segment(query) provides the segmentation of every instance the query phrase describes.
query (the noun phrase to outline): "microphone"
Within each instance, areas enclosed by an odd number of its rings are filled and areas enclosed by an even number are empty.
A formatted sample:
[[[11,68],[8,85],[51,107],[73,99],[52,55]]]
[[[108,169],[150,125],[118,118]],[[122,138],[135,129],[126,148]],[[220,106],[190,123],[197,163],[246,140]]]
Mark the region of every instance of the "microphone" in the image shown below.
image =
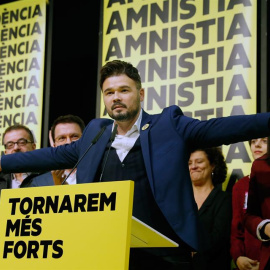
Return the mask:
[[[110,145],[108,150],[107,153],[104,164],[102,170],[99,181],[100,183],[105,169],[105,168],[109,154],[112,144],[115,139],[117,133],[117,129],[118,125],[116,123],[115,125],[110,138]]]
[[[62,185],[64,185],[67,179],[72,173],[84,157],[94,144],[97,143],[97,142],[100,138],[104,132],[106,128],[106,126],[104,126],[94,138],[91,142],[91,143],[87,149],[77,162],[70,172],[65,178],[61,184]]]

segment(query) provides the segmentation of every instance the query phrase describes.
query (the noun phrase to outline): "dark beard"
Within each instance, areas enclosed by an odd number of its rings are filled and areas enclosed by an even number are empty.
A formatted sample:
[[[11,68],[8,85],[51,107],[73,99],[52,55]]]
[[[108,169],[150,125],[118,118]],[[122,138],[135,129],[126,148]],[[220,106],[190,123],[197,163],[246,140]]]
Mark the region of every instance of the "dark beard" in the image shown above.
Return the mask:
[[[114,116],[113,111],[110,113],[108,113],[111,118],[117,121],[122,122],[134,119],[138,113],[140,109],[140,98],[138,94],[137,99],[137,106],[134,110],[130,111],[128,111],[125,113],[118,113],[115,115]],[[115,105],[122,105],[125,109],[126,107],[126,105],[121,103],[122,102],[117,102],[112,106],[112,110]]]
[[[115,115],[114,114],[110,114],[110,117],[115,120],[121,122],[123,122],[129,120],[134,119],[138,113],[139,109],[138,108],[135,110],[124,113],[119,113]]]

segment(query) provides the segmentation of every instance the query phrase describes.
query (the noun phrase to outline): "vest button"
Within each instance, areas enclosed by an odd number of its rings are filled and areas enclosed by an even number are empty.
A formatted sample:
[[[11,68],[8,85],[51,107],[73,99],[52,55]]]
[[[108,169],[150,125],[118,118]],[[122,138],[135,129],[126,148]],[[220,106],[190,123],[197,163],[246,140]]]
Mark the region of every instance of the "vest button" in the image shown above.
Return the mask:
[[[125,164],[122,163],[122,167],[125,167]]]

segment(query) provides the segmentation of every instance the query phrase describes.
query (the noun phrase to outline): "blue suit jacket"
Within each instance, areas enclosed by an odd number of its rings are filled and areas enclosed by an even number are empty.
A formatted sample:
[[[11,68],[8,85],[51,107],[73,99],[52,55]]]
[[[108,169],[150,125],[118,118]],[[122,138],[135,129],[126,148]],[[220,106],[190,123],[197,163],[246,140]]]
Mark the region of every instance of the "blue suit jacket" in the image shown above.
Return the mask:
[[[53,178],[51,172],[49,172],[51,171],[47,172],[38,176],[33,178],[32,180],[31,187],[46,186],[53,186],[54,184]]]
[[[150,115],[143,112],[140,134],[141,147],[148,178],[155,199],[162,212],[174,230],[183,241],[196,250],[200,248],[200,236],[198,228],[197,208],[194,199],[188,167],[188,162],[190,151],[193,147],[199,147],[218,146],[224,144],[229,144],[269,135],[269,129],[268,125],[270,113],[259,114],[247,116],[234,116],[201,121],[184,116],[179,107],[172,106],[163,110],[162,114]],[[72,143],[54,148],[45,148],[29,152],[3,156],[1,162],[3,172],[27,171],[36,170],[50,170],[72,168],[84,153],[93,139],[103,126],[106,126],[106,130],[98,141],[88,152],[77,167],[77,183],[86,183],[93,182],[104,153],[106,146],[111,134],[113,121],[108,119],[93,119],[86,128],[80,140]],[[150,125],[146,129],[142,129],[146,124]]]

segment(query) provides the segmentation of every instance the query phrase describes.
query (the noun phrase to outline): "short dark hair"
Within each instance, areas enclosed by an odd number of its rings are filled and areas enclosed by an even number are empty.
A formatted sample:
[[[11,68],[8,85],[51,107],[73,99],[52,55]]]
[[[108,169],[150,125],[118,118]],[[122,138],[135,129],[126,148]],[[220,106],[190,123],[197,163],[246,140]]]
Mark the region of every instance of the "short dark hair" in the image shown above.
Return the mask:
[[[106,79],[112,76],[125,74],[126,75],[131,79],[135,81],[137,89],[139,90],[142,88],[141,83],[141,78],[139,74],[138,69],[136,68],[131,64],[127,62],[119,60],[114,60],[109,62],[108,62],[101,68],[100,73],[100,79],[99,83],[101,90],[103,84]]]
[[[52,138],[54,142],[55,136],[55,129],[58,124],[73,123],[74,123],[78,124],[81,130],[82,133],[85,127],[85,124],[83,120],[79,117],[74,115],[68,114],[69,115],[60,116],[54,120],[54,121],[51,127]]]
[[[20,124],[15,124],[11,126],[10,126],[4,131],[3,136],[2,142],[4,145],[4,139],[6,134],[12,131],[17,130],[24,130],[28,133],[30,141],[34,143],[35,142],[34,137],[32,132],[27,126]]]
[[[227,164],[226,164],[224,156],[220,147],[212,147],[210,148],[202,148],[192,151],[192,153],[196,151],[201,151],[205,152],[210,164],[215,166],[214,167],[212,179],[213,185],[215,186],[222,183],[226,180],[227,174]]]

